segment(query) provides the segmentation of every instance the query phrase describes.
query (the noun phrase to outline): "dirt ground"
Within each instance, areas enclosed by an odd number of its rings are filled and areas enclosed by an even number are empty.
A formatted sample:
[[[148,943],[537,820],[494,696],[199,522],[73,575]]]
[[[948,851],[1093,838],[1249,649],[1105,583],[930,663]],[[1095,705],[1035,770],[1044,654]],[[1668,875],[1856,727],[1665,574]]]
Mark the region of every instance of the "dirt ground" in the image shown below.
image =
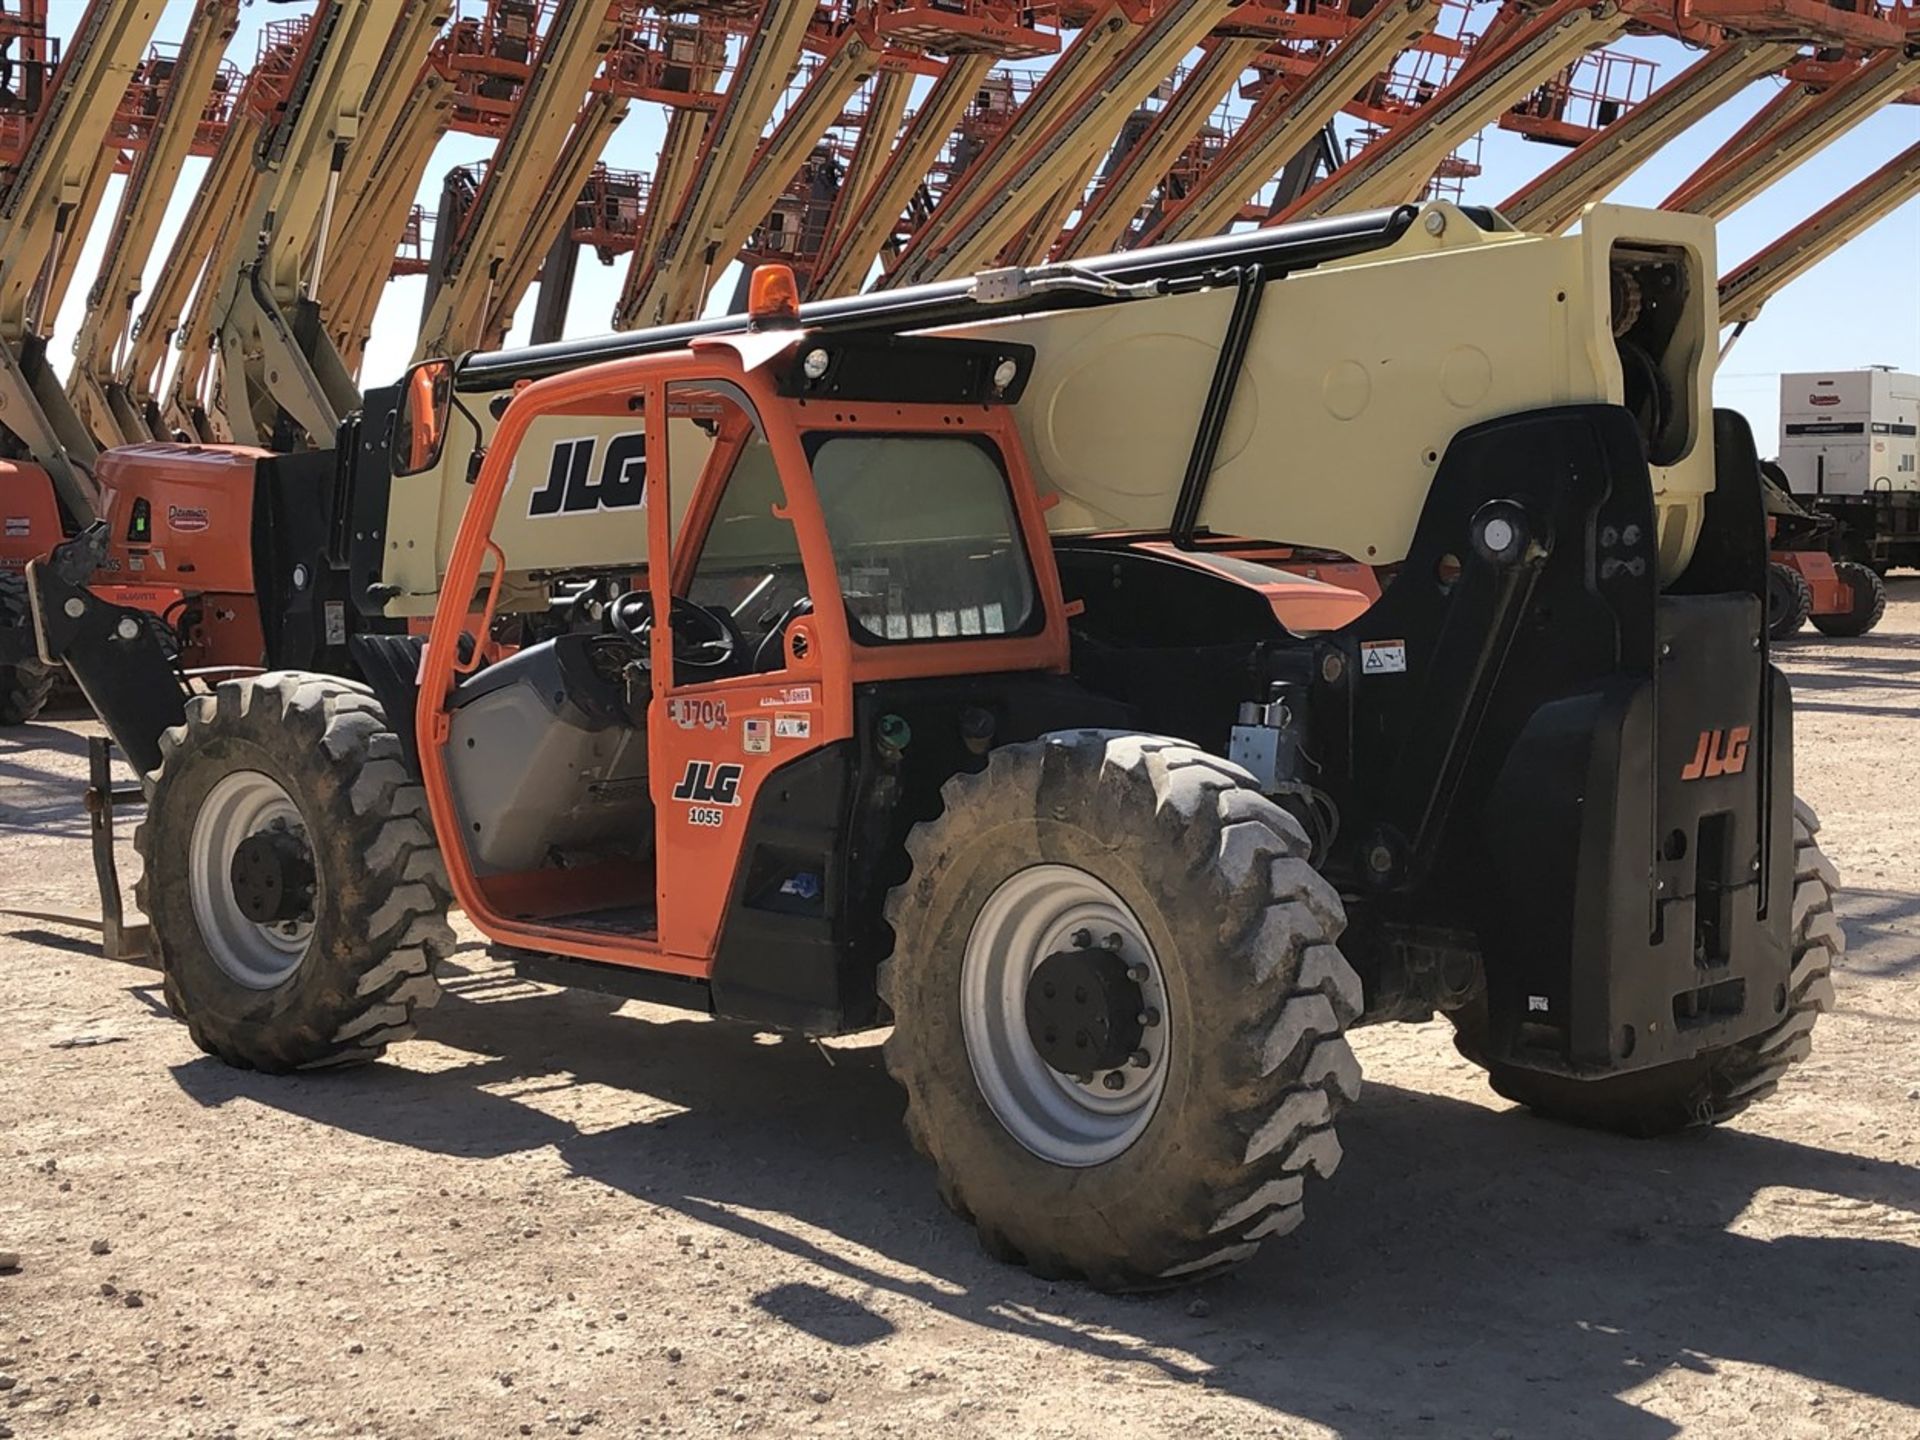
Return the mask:
[[[1308,1198],[1308,1222],[1235,1276],[1194,1292],[1126,1301],[1041,1282],[990,1261],[945,1209],[898,1127],[901,1102],[870,1043],[828,1049],[516,981],[468,943],[421,1038],[364,1071],[285,1080],[232,1071],[196,1052],[146,973],[95,959],[84,932],[0,917],[0,1249],[19,1254],[0,1299],[0,1437],[708,1436],[712,1435],[1626,1437],[1920,1436],[1920,744],[1920,580],[1902,579],[1883,630],[1857,643],[1804,639],[1783,651],[1798,689],[1799,789],[1821,811],[1853,946],[1814,1050],[1772,1100],[1725,1130],[1642,1144],[1564,1130],[1506,1106],[1450,1048],[1443,1025],[1366,1030],[1357,1041],[1369,1088],[1342,1125],[1346,1165]],[[0,905],[96,914],[78,787],[88,724],[71,719],[0,733]]]

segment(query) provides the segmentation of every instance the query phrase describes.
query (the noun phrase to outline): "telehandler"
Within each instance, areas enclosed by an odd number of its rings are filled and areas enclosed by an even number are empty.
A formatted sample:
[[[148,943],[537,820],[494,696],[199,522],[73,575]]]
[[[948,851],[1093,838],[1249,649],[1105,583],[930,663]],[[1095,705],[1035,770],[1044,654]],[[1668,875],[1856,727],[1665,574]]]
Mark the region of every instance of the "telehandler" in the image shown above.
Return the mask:
[[[360,678],[269,672],[185,694],[141,628],[84,584],[119,539],[94,528],[30,571],[36,625],[147,778],[139,889],[171,1005],[209,1054],[275,1072],[375,1059],[434,1000],[452,902],[522,974],[819,1037],[891,1025],[885,1053],[945,1199],[1001,1258],[1113,1290],[1159,1287],[1228,1269],[1301,1221],[1304,1185],[1340,1162],[1334,1122],[1361,1085],[1348,1027],[1445,1013],[1498,1092],[1548,1115],[1643,1135],[1724,1120],[1767,1094],[1807,1048],[1843,943],[1812,813],[1793,799],[1789,688],[1767,656],[1767,536],[1748,427],[1709,403],[1716,326],[1712,223],[1692,216],[1594,206],[1573,237],[1522,235],[1491,212],[1433,202],[805,306],[779,266],[755,275],[749,315],[423,364],[346,421],[335,449],[330,538],[296,562],[343,571],[365,627],[350,640]],[[427,636],[378,633],[429,616]]]

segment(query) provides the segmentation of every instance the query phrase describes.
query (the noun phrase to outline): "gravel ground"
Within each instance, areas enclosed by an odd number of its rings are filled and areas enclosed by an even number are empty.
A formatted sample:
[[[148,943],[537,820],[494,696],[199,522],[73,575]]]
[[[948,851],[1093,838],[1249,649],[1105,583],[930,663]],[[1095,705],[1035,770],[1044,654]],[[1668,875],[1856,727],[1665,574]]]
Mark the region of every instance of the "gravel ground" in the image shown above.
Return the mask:
[[[1920,760],[1920,580],[1895,581],[1887,624],[1862,642],[1803,639],[1783,652],[1798,687],[1800,790],[1822,813],[1853,946],[1814,1050],[1772,1100],[1725,1130],[1644,1144],[1567,1131],[1507,1107],[1452,1050],[1443,1025],[1365,1030],[1357,1042],[1369,1089],[1342,1124],[1347,1164],[1310,1196],[1308,1223],[1225,1282],[1153,1300],[1117,1300],[1035,1280],[989,1261],[943,1207],[897,1126],[901,1104],[871,1043],[824,1048],[516,981],[468,941],[420,1038],[363,1072],[283,1080],[233,1071],[197,1053],[145,972],[97,960],[82,931],[0,917],[0,1240],[19,1266],[0,1275],[0,1437],[736,1435],[1630,1437],[1920,1436],[1920,898],[1914,887]],[[0,733],[0,905],[96,914],[78,787],[88,724],[73,718]]]

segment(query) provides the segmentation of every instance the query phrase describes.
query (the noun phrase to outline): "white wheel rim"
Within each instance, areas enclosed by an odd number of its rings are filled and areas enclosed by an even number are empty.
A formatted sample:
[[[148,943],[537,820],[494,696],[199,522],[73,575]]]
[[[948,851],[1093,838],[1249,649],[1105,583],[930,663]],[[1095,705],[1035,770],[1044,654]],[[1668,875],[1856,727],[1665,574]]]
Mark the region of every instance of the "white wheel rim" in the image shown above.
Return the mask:
[[[1171,1024],[1162,972],[1142,924],[1118,894],[1096,876],[1068,864],[1040,864],[1015,873],[997,887],[976,918],[966,942],[961,981],[961,1025],[975,1080],[997,1119],[1024,1148],[1051,1164],[1079,1168],[1101,1164],[1123,1153],[1147,1128],[1158,1108],[1168,1074]],[[1026,1023],[1026,991],[1034,971],[1049,954],[1071,948],[1080,929],[1103,939],[1118,934],[1122,959],[1147,971],[1140,985],[1145,1005],[1158,1013],[1158,1023],[1143,1029],[1141,1045],[1148,1062],[1092,1076],[1090,1083],[1052,1068],[1035,1047]],[[1107,1075],[1122,1076],[1121,1089],[1107,1089]]]
[[[265,990],[277,986],[295,972],[305,955],[314,930],[311,918],[265,926],[246,917],[234,892],[231,875],[234,857],[240,844],[256,832],[278,825],[305,834],[301,813],[284,788],[263,772],[244,770],[228,774],[212,787],[196,816],[190,841],[189,870],[191,900],[199,930],[214,960],[229,977],[248,988]]]

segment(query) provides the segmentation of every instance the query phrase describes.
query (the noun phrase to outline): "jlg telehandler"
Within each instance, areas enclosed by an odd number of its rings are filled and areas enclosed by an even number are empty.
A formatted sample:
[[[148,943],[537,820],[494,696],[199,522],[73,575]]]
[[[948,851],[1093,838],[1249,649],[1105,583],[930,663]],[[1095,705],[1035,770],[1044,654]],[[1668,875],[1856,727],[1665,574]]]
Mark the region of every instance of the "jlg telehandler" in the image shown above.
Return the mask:
[[[995,1255],[1111,1288],[1155,1287],[1230,1267],[1299,1222],[1306,1177],[1336,1168],[1335,1118],[1360,1087],[1348,1026],[1445,1012],[1501,1094],[1569,1120],[1646,1134],[1725,1119],[1766,1094],[1806,1049],[1842,943],[1812,815],[1793,801],[1789,688],[1767,659],[1767,534],[1746,425],[1708,407],[1716,320],[1709,221],[1596,206],[1568,239],[1518,234],[1493,214],[1434,203],[802,307],[778,268],[757,275],[751,316],[421,365],[342,428],[328,544],[297,562],[343,569],[365,617],[431,616],[430,636],[355,635],[360,681],[271,673],[183,696],[143,630],[83,587],[116,538],[92,531],[32,570],[36,625],[148,778],[140,889],[171,1004],[209,1053],[269,1071],[373,1059],[434,999],[452,901],[525,974],[820,1036],[884,1025],[912,1136]]]

